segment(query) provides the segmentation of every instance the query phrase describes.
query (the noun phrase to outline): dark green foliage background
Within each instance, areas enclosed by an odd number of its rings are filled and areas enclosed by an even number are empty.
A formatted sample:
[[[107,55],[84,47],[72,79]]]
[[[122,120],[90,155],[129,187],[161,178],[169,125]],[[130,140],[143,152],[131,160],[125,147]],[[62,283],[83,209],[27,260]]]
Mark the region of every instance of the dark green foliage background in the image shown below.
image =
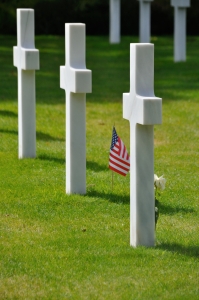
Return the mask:
[[[0,34],[16,34],[16,8],[35,8],[35,28],[36,34],[64,35],[64,23],[75,22],[81,22],[87,24],[87,35],[108,35],[109,31],[109,0],[17,0],[0,0]],[[151,4],[151,31],[152,35],[167,35],[173,33],[173,7],[171,7],[170,0],[154,0]],[[121,0],[121,35],[138,35],[139,13],[139,2],[136,0]],[[187,31],[188,35],[198,35],[199,31],[198,23],[199,11],[199,5],[198,0],[191,0],[191,7],[187,9]]]

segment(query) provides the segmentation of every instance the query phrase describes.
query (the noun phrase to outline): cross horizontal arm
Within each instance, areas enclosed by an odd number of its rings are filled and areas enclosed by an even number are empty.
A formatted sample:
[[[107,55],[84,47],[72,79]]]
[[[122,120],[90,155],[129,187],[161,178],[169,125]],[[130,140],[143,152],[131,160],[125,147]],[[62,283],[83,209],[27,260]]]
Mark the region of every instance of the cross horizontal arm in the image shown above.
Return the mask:
[[[161,124],[162,122],[162,99],[154,96],[155,97],[149,97],[135,96],[134,100],[132,105],[132,100],[130,94],[128,93],[124,93],[123,96],[123,118],[124,118],[130,121],[130,120],[134,120],[134,122],[143,125],[150,125]]]
[[[155,97],[154,92],[154,45],[147,43],[142,44],[130,44],[130,93],[123,93],[123,117],[138,124],[147,125],[162,124],[162,99]]]
[[[74,93],[91,93],[92,89],[92,74],[91,70],[85,69],[75,69],[71,67],[67,68],[66,66],[61,66],[60,69],[60,87],[65,90],[67,90]]]
[[[190,0],[171,0],[171,6],[178,7],[185,7],[183,8],[187,7],[190,7]]]
[[[16,46],[14,46],[14,62],[13,62],[15,67],[18,67],[24,70],[39,70],[40,66],[39,61],[39,50],[35,49],[30,49],[20,48]]]
[[[39,50],[35,49],[34,40],[34,10],[32,9],[17,9],[17,46],[13,46],[13,62],[16,67],[23,70],[37,70],[40,68],[39,59]]]
[[[86,68],[85,59],[85,24],[77,23],[65,24],[66,56],[65,66],[60,66],[60,87],[70,92],[77,93],[91,93],[92,89],[92,72]]]

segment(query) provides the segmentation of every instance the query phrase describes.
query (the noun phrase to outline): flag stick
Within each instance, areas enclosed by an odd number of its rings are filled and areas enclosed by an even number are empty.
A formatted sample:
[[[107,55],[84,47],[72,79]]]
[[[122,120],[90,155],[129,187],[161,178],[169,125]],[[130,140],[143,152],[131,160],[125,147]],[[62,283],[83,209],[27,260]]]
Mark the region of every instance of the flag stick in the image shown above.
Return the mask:
[[[113,191],[113,170],[112,172],[112,193]],[[115,128],[115,123],[114,121],[113,128]]]
[[[113,191],[113,170],[112,172],[112,193]]]

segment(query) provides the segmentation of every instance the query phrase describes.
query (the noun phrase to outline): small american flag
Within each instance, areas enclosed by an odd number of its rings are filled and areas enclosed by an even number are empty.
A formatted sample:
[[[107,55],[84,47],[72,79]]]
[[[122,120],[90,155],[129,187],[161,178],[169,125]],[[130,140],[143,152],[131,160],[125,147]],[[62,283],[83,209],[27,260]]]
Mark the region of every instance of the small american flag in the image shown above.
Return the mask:
[[[118,173],[124,176],[127,174],[130,168],[130,158],[124,144],[117,134],[117,133],[114,126],[113,128],[112,139],[110,150],[109,161],[109,168],[113,171]]]

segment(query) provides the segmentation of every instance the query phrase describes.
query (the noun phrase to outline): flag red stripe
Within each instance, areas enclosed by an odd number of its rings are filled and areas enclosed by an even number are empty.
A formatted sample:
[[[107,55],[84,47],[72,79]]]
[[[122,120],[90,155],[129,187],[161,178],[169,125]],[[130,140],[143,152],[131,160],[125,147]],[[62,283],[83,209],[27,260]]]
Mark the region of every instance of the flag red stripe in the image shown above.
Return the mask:
[[[119,149],[120,153],[121,156],[121,151],[122,145],[121,144],[121,140],[118,136]]]
[[[128,173],[129,169],[130,168],[126,168],[110,160],[109,163],[109,165],[114,167],[118,169],[120,169],[121,172]]]
[[[129,156],[127,152],[126,147],[122,144],[121,143],[121,139],[119,144],[118,146],[118,142],[116,143],[114,147],[111,151],[112,151],[119,155],[121,158],[126,159],[128,160],[129,158]]]
[[[117,155],[119,156],[119,151],[117,151],[114,147],[111,151]]]
[[[117,169],[116,169],[113,167],[109,165],[109,168],[113,171],[119,173],[121,175],[126,176],[126,173],[124,173],[120,171]]]
[[[124,158],[126,150],[126,147],[125,146],[121,141],[120,139],[120,147],[121,147],[120,151],[120,155],[123,159]]]
[[[122,155],[120,151],[115,148],[117,147],[115,147],[112,149],[110,150],[114,152],[118,154],[116,155],[118,155],[122,158],[125,158],[125,155],[129,156],[128,155],[128,154],[125,148],[125,151]]]
[[[110,157],[109,159],[112,164],[114,164],[119,167],[125,170],[129,170],[130,168],[130,166],[124,164],[117,161],[118,160],[113,159]]]
[[[110,156],[111,157],[117,160],[117,161],[122,163],[130,167],[130,161],[124,160],[117,156],[115,156],[114,152],[113,154],[111,149]]]
[[[114,148],[111,150],[113,151],[119,155],[120,155],[120,150],[119,145],[115,144]]]
[[[125,165],[121,163],[116,160],[115,160],[110,157],[109,159],[110,163],[121,168],[122,169],[126,170],[128,172],[130,168],[130,166],[126,165]]]

